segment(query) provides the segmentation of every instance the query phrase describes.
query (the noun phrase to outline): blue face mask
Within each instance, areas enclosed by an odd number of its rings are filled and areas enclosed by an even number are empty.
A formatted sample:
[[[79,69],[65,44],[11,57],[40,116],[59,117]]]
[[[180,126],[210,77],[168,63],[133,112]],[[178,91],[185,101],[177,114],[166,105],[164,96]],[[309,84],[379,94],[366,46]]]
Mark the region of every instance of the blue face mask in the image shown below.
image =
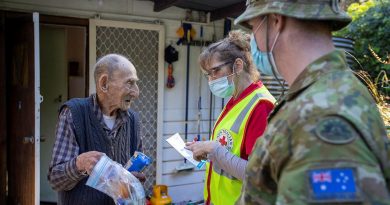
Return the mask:
[[[251,48],[251,52],[253,60],[256,66],[259,70],[261,74],[268,75],[273,75],[272,67],[273,66],[275,70],[277,76],[280,76],[276,66],[272,52],[279,35],[279,32],[277,35],[273,44],[270,52],[263,52],[259,50],[254,35],[263,23],[265,19],[264,17],[264,19],[259,25],[255,31],[251,36],[250,44]],[[272,66],[271,67],[271,62],[272,64]],[[269,54],[269,59],[268,57]]]
[[[215,96],[223,98],[229,97],[233,94],[235,87],[233,82],[229,83],[228,77],[230,76],[229,74],[229,76],[225,76],[209,82],[209,87],[211,91]]]

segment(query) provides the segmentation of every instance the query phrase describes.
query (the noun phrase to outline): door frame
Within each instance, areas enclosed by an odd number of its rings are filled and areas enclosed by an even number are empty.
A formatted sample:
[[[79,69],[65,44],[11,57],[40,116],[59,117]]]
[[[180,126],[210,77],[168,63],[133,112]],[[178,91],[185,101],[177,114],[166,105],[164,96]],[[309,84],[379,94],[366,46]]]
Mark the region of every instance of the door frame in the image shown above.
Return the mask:
[[[39,18],[39,13],[33,11],[34,33],[34,83],[35,89],[34,87],[35,109],[35,132],[34,137],[35,141],[34,145],[35,145],[35,199],[35,204],[40,204],[40,104],[43,99],[40,93],[40,46],[39,25],[40,27]]]
[[[157,100],[158,98],[157,107],[157,134],[156,138],[157,143],[156,160],[156,183],[161,185],[162,181],[162,172],[163,142],[163,136],[162,132],[163,126],[163,107],[164,77],[164,56],[165,34],[165,29],[163,25],[154,24],[150,24],[130,22],[108,20],[94,19],[89,19],[89,53],[90,51],[89,59],[90,65],[89,67],[90,73],[93,73],[93,66],[96,62],[96,27],[101,26],[136,29],[145,30],[151,30],[159,32],[158,59],[158,89]],[[95,93],[95,85],[94,76],[90,74],[89,79],[89,94]]]
[[[34,176],[34,204],[39,205],[40,203],[40,143],[41,139],[40,132],[40,103],[44,100],[40,93],[40,27],[41,23],[50,24],[80,26],[84,27],[86,30],[86,37],[85,60],[86,64],[85,75],[85,95],[88,95],[89,84],[88,80],[89,72],[88,68],[89,66],[88,58],[89,54],[88,45],[89,41],[88,38],[89,21],[88,19],[84,19],[68,17],[64,17],[45,15],[41,15],[37,12],[21,12],[0,10],[0,15],[3,15],[4,21],[7,14],[20,14],[22,13],[31,14],[33,26],[34,42],[34,117],[34,153],[34,158],[35,162],[34,167],[35,171]],[[5,124],[6,114],[0,118],[0,127],[5,129],[0,130],[0,146],[6,149],[1,149],[1,153],[6,153],[1,155],[1,159],[6,158],[7,148],[7,127]],[[7,185],[5,173],[1,172],[0,181],[3,184],[0,184],[0,204],[5,203],[6,198],[6,194],[5,190]],[[0,74],[4,74],[6,72],[5,67],[5,58],[4,60],[5,52],[5,44],[4,40],[6,32],[5,29],[2,34],[4,35],[1,40],[4,45],[0,49],[0,53],[2,56],[0,60],[1,65],[4,69],[0,70]],[[0,101],[0,111],[5,111],[1,113],[7,113],[6,104],[6,98],[2,98]],[[7,87],[4,81],[0,81],[0,91],[5,92],[7,91]],[[8,170],[6,166],[7,162],[2,162],[1,169]],[[5,80],[5,75],[1,75],[1,79]]]

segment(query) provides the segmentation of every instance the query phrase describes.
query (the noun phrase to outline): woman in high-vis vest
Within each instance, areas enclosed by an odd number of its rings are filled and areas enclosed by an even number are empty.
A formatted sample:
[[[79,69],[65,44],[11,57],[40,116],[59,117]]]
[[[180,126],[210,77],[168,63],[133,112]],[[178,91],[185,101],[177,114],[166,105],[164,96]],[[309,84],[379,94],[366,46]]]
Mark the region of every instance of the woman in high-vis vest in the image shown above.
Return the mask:
[[[267,124],[267,118],[274,106],[275,99],[269,92],[259,79],[259,73],[253,64],[250,47],[250,36],[240,31],[231,31],[228,37],[212,44],[203,51],[199,57],[199,61],[202,71],[207,78],[210,90],[216,96],[224,98],[231,97],[219,117],[214,126],[210,141],[199,141],[187,143],[187,148],[192,151],[196,160],[207,160],[205,181],[204,196],[205,204],[224,205],[234,204],[239,197],[246,167],[248,158],[256,141],[263,133]]]

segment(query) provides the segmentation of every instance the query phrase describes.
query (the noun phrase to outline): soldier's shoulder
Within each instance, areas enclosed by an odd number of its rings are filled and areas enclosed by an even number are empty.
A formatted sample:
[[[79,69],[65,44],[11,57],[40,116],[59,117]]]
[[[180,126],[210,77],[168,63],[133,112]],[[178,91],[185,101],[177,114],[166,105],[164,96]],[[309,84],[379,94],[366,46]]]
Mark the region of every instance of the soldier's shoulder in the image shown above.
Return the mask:
[[[356,78],[352,72],[348,71],[340,71],[336,72],[332,72],[321,77],[300,95],[300,99],[306,102],[311,104],[311,106],[322,109],[324,111],[331,109],[338,110],[343,106],[350,107],[352,106],[363,107],[366,105],[370,105],[375,102],[369,92],[367,88]]]

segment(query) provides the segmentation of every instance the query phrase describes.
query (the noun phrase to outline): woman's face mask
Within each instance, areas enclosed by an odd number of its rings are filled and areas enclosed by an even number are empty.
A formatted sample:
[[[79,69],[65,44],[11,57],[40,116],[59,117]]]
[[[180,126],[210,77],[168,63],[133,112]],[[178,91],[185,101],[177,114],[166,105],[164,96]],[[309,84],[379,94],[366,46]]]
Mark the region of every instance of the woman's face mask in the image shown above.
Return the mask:
[[[219,97],[224,98],[232,96],[233,93],[235,89],[235,86],[233,82],[229,82],[228,77],[235,74],[235,67],[233,64],[233,74],[226,76],[210,81],[209,82],[209,87],[211,91],[215,96]]]
[[[275,39],[271,48],[270,52],[263,52],[259,50],[256,42],[255,35],[261,26],[265,21],[267,17],[265,17],[255,30],[251,36],[250,47],[251,45],[251,52],[253,60],[253,61],[258,69],[259,69],[260,73],[267,75],[273,75],[272,66],[274,66],[276,74],[276,75],[280,76],[280,75],[276,67],[276,66],[272,52],[274,48],[276,42],[279,36],[279,32],[277,35]]]

